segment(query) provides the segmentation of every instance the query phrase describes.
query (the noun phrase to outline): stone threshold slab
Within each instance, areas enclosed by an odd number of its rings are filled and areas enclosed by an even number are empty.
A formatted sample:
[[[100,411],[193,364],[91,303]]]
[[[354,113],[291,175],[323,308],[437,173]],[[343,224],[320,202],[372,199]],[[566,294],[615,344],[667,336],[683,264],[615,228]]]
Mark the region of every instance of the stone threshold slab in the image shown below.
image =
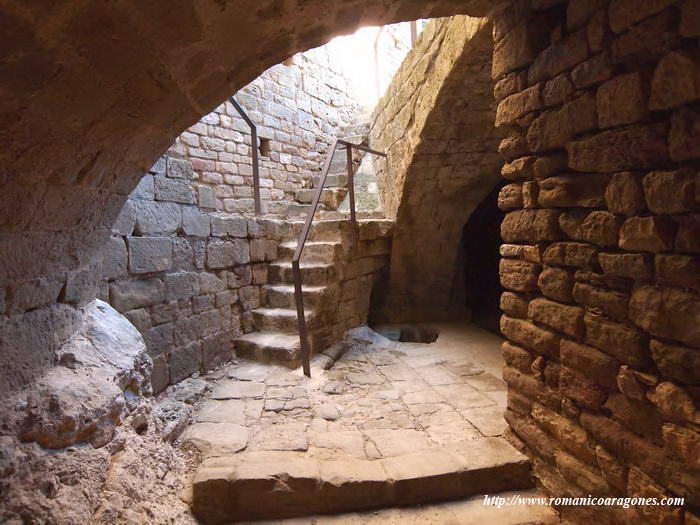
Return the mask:
[[[533,486],[528,459],[501,438],[484,438],[377,460],[323,460],[309,457],[303,453],[287,452],[243,452],[234,456],[206,459],[195,476],[191,495],[193,512],[203,524],[221,524],[247,520],[278,519],[323,514],[327,514],[438,502],[468,497],[478,494],[527,489]]]

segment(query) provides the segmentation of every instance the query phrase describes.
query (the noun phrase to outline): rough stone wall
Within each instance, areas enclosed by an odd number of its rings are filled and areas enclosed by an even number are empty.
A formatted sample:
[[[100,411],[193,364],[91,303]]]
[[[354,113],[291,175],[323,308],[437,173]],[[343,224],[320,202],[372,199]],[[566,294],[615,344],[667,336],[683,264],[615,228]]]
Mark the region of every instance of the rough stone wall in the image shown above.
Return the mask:
[[[282,222],[215,212],[216,202],[208,187],[194,184],[192,164],[187,160],[164,156],[145,175],[123,208],[103,253],[103,276],[101,295],[130,320],[142,334],[154,365],[152,384],[156,393],[194,373],[213,369],[233,356],[233,339],[242,333],[253,331],[251,310],[260,306],[261,286],[267,283],[267,264],[277,258],[277,245],[286,231]]]
[[[118,4],[55,4],[13,3],[0,6],[0,17],[8,30],[1,33],[0,114],[4,123],[0,133],[4,147],[0,151],[0,319],[2,378],[0,390],[3,394],[26,385],[55,362],[55,349],[76,330],[76,291],[82,304],[94,299],[97,288],[95,262],[126,199],[146,171],[184,130],[267,69],[299,51],[322,45],[335,35],[351,33],[361,25],[377,25],[460,12],[481,16],[494,4],[488,0],[439,0],[418,3],[412,0],[303,1],[296,5],[282,5],[276,0],[224,3],[211,1],[174,5],[167,0],[146,3],[129,0]],[[63,289],[73,290],[58,302]]]
[[[290,65],[279,64],[269,69],[254,81],[239,91],[235,96],[257,127],[259,138],[269,140],[270,154],[259,157],[261,198],[264,213],[283,215],[294,198],[297,190],[310,186],[312,176],[319,172],[331,141],[344,133],[345,128],[362,121],[362,110],[340,65],[326,47],[322,47],[294,56]],[[192,162],[197,183],[212,190],[216,199],[216,209],[220,211],[251,214],[254,210],[250,129],[230,102],[226,101],[179,136],[173,149]]]
[[[461,234],[469,215],[498,182],[501,159],[496,150],[502,134],[494,129],[495,107],[491,77],[492,38],[489,20],[464,17],[430,21],[399,70],[373,116],[370,134],[370,143],[389,154],[388,166],[380,162],[379,183],[387,214],[396,220],[389,279],[383,296],[373,315],[390,321],[433,320],[459,315],[464,305],[452,303]]]
[[[501,191],[500,207],[509,210],[502,224],[501,282],[508,290],[502,297],[505,367],[504,378],[509,386],[507,419],[514,439],[531,456],[538,481],[551,496],[620,495],[650,497],[685,496],[685,507],[560,507],[566,517],[576,522],[617,523],[698,523],[700,499],[700,213],[698,162],[700,158],[700,63],[698,49],[700,3],[696,1],[571,0],[567,1],[518,1],[493,16],[495,49],[492,69],[498,106],[496,124],[508,132],[499,149],[507,161],[501,173],[510,183]]]

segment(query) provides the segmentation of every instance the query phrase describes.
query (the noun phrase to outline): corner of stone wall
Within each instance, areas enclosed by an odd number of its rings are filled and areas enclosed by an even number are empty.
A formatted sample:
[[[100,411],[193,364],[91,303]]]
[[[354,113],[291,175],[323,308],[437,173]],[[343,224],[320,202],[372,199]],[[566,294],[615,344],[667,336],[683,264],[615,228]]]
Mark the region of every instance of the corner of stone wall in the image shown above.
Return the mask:
[[[508,291],[502,295],[505,371],[509,392],[507,418],[514,440],[531,456],[539,483],[551,496],[681,496],[686,504],[663,507],[561,507],[562,514],[574,521],[696,523],[700,478],[698,418],[700,403],[700,182],[697,171],[700,154],[700,63],[698,59],[699,5],[697,1],[636,2],[632,0],[562,1],[515,1],[493,15],[495,44],[493,74],[498,105],[496,124],[508,132],[499,149],[507,162],[501,173],[508,181],[498,202],[508,212],[502,226],[501,282]]]

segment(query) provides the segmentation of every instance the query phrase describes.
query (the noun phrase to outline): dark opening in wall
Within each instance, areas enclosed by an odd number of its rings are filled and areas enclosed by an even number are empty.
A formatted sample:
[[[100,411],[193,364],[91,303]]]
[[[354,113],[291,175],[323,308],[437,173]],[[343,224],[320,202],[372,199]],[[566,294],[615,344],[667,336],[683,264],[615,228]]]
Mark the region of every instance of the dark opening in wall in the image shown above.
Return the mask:
[[[499,325],[500,315],[500,297],[503,290],[499,276],[500,246],[502,242],[500,234],[500,227],[504,214],[497,206],[499,192],[503,185],[499,183],[479,205],[472,214],[463,230],[462,239],[462,247],[464,254],[464,275],[466,306],[471,312],[472,321],[495,333],[500,333]]]
[[[270,157],[271,151],[271,141],[269,138],[259,137],[259,151],[260,155],[266,157]]]
[[[432,343],[436,341],[439,335],[439,330],[433,326],[421,324],[381,324],[371,326],[372,329],[388,339],[399,342]]]

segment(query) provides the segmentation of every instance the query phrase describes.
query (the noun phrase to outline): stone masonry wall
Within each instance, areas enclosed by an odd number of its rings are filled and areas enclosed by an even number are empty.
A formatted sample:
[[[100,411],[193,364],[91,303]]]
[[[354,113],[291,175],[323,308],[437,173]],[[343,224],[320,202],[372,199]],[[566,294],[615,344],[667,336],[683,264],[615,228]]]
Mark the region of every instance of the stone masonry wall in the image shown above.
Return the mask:
[[[367,116],[351,81],[350,73],[340,54],[329,46],[323,46],[293,56],[284,63],[273,66],[235,94],[235,98],[256,125],[260,139],[269,141],[269,152],[260,156],[260,182],[263,213],[284,215],[299,189],[310,187],[313,175],[319,173],[330,144],[335,138],[353,133],[352,129],[366,120]],[[228,100],[226,101],[179,136],[171,150],[190,160],[194,169],[194,179],[197,185],[213,193],[217,211],[251,214],[254,210],[250,128]],[[387,37],[381,41],[376,53],[392,58],[406,54],[409,37],[407,24],[386,25],[384,33]],[[384,68],[387,74],[393,69],[391,64]],[[345,37],[351,41],[357,36]]]
[[[260,306],[261,285],[267,283],[267,263],[277,258],[277,247],[285,232],[285,225],[278,221],[250,218],[215,211],[215,201],[206,189],[193,184],[194,173],[189,161],[164,155],[146,174],[123,208],[103,253],[103,269],[102,298],[127,317],[142,334],[153,363],[152,387],[156,393],[194,373],[212,369],[233,357],[233,339],[242,333],[253,330],[251,310]]]
[[[495,123],[508,133],[499,148],[507,162],[501,173],[510,183],[502,190],[498,204],[508,212],[502,226],[501,282],[509,290],[502,295],[505,377],[509,387],[507,418],[514,440],[531,456],[538,481],[553,496],[621,495],[649,497],[684,496],[686,506],[646,507],[560,507],[565,517],[577,522],[698,524],[700,520],[700,331],[700,115],[700,1],[574,0],[516,1],[493,16],[495,95],[499,102]]]
[[[458,16],[430,21],[404,62],[374,113],[370,133],[370,141],[376,148],[389,152],[388,167],[380,162],[379,184],[387,214],[396,220],[389,280],[373,312],[376,320],[401,321],[434,320],[457,317],[464,314],[464,303],[454,304],[453,298],[462,230],[471,213],[499,181],[501,159],[497,151],[502,132],[494,128],[496,108],[491,77],[492,32],[489,20]]]

